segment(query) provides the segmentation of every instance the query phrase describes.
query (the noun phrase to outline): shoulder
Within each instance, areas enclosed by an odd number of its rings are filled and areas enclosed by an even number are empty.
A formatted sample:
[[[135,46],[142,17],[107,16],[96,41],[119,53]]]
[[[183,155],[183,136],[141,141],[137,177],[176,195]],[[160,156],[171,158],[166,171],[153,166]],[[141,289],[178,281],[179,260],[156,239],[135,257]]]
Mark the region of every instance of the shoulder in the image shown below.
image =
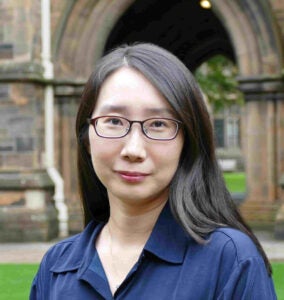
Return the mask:
[[[222,244],[222,253],[220,263],[221,265],[219,277],[221,279],[219,287],[220,298],[225,299],[235,299],[235,295],[239,299],[276,299],[272,278],[269,275],[263,258],[252,239],[244,233],[238,230],[230,228],[221,228],[214,231],[211,236],[212,244]]]
[[[221,269],[229,271],[233,268],[240,267],[243,263],[256,260],[262,263],[263,259],[255,244],[249,236],[237,229],[223,227],[215,229],[206,239],[206,244],[201,244],[190,241],[189,242],[186,254],[199,264],[201,263],[210,266],[210,268],[214,267],[222,266]]]
[[[53,258],[59,258],[64,255],[66,255],[67,252],[71,250],[74,245],[80,238],[82,234],[83,233],[80,233],[62,240],[54,244],[46,253],[43,260],[53,260]]]
[[[98,223],[91,222],[82,232],[71,237],[65,239],[57,243],[50,248],[46,253],[40,265],[46,269],[62,270],[75,269],[79,267],[81,263],[85,253],[88,248],[88,245],[92,244],[95,237],[99,228]]]
[[[249,236],[239,230],[231,228],[218,228],[211,234],[209,243],[212,243],[213,247],[223,248],[223,254],[226,255],[235,256],[235,258],[239,263],[246,260],[253,258],[260,258],[261,256],[255,244]]]
[[[99,224],[92,221],[82,232],[78,234],[58,242],[47,251],[42,260],[37,273],[33,281],[30,295],[30,299],[46,299],[53,298],[48,296],[51,292],[50,287],[54,279],[54,274],[64,273],[71,271],[72,274],[80,268],[84,262],[91,258],[95,245],[94,241],[99,231],[103,224]]]

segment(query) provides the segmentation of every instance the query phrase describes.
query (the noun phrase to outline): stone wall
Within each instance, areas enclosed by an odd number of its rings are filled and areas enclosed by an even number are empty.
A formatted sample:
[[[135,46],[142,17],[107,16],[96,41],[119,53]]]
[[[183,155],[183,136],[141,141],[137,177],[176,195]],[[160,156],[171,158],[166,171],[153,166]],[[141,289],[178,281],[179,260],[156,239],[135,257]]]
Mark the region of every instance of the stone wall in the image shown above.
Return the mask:
[[[51,239],[58,235],[57,214],[53,201],[54,187],[45,169],[45,152],[44,94],[43,68],[41,64],[41,37],[40,25],[41,20],[40,1],[36,0],[25,0],[21,1],[0,1],[0,8],[0,241],[38,241]]]
[[[40,1],[36,0],[24,0],[20,1],[0,1],[0,63],[7,62],[13,60],[13,63],[32,61],[35,63],[40,63],[40,30],[38,30],[40,27]]]
[[[30,171],[8,171],[0,173],[0,238],[1,242],[30,241],[46,241],[58,236],[58,224],[57,215],[52,198],[54,191],[53,184],[45,171],[39,171],[32,170]]]
[[[44,126],[43,99],[42,88],[39,87],[33,84],[21,83],[2,83],[0,86],[0,142],[0,167],[2,171],[7,170],[17,170],[39,168],[43,167],[42,159],[44,143]]]
[[[282,33],[283,41],[284,39],[284,2],[281,0],[269,0],[270,3],[273,10],[274,16],[277,21],[278,25],[279,28]]]
[[[0,241],[32,241],[47,240],[57,236],[57,215],[52,198],[54,191],[54,187],[44,168],[44,110],[43,91],[42,86],[34,83],[12,82],[0,83],[0,201]]]
[[[58,235],[57,216],[53,198],[54,184],[48,176],[45,163],[44,87],[49,84],[53,85],[55,92],[55,166],[64,179],[64,192],[69,211],[69,232],[73,233],[82,230],[83,224],[77,185],[75,119],[79,100],[83,85],[91,71],[94,63],[103,51],[106,40],[116,22],[134,0],[109,1],[105,0],[51,0],[52,59],[55,71],[55,80],[47,82],[43,79],[43,68],[41,64],[41,0],[24,0],[20,1],[0,1],[0,241],[48,240]],[[284,116],[283,77],[280,73],[283,66],[284,24],[284,2],[280,0],[261,1],[258,3],[246,0],[232,0],[217,1],[213,0],[218,16],[232,39],[238,63],[243,76],[261,75],[258,79],[242,78],[244,84],[250,85],[252,79],[255,91],[244,89],[247,99],[247,104],[244,116],[244,151],[246,155],[245,165],[248,172],[248,197],[241,210],[246,219],[256,224],[272,226],[280,207],[284,200],[284,190],[277,186],[277,181],[284,172]],[[262,82],[265,76],[272,82],[279,81],[271,92],[263,90]],[[275,38],[278,31],[282,32],[280,39]],[[265,15],[272,8],[273,15]],[[252,14],[259,14],[259,17],[251,18]]]

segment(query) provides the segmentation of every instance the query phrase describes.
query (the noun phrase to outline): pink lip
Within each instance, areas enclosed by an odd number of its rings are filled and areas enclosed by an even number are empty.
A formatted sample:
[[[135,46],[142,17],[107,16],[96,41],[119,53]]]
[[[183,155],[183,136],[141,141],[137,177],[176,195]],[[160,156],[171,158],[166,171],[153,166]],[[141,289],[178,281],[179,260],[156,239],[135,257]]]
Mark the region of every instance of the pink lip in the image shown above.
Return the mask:
[[[117,172],[123,180],[124,180],[131,183],[138,183],[143,181],[149,174],[145,173],[137,172],[121,171],[117,171]]]

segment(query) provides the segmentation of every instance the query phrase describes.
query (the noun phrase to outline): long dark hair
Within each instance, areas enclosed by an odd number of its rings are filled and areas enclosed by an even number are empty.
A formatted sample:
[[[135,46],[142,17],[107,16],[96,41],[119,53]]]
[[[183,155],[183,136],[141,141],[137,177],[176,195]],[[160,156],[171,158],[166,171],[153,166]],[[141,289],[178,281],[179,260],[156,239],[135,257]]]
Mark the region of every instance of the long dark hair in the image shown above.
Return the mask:
[[[250,236],[263,257],[269,274],[271,274],[271,266],[264,251],[259,242],[238,211],[226,187],[216,159],[212,125],[202,94],[193,76],[183,63],[172,54],[156,45],[143,43],[131,45],[124,45],[114,50],[99,60],[84,89],[76,121],[76,131],[78,143],[78,169],[79,187],[84,211],[85,225],[92,220],[107,221],[109,216],[109,204],[106,190],[98,178],[93,168],[89,151],[88,126],[86,121],[91,115],[95,106],[100,88],[108,76],[120,68],[127,67],[135,69],[142,73],[161,93],[172,107],[179,119],[183,122],[184,138],[184,144],[178,168],[171,183],[169,200],[172,212],[176,219],[187,232],[199,243],[204,243],[206,236],[217,228],[227,226],[238,229]]]

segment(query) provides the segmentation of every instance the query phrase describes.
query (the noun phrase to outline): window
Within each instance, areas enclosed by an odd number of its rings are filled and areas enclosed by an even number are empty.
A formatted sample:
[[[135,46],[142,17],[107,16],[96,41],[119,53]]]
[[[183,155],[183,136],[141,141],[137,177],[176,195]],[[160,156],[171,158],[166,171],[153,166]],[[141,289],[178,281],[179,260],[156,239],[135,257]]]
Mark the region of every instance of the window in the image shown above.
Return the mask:
[[[236,107],[232,110],[227,108],[220,113],[214,117],[214,123],[215,139],[217,147],[218,148],[233,149],[240,148],[240,117],[239,108],[236,112]],[[231,112],[234,110],[233,114]]]

